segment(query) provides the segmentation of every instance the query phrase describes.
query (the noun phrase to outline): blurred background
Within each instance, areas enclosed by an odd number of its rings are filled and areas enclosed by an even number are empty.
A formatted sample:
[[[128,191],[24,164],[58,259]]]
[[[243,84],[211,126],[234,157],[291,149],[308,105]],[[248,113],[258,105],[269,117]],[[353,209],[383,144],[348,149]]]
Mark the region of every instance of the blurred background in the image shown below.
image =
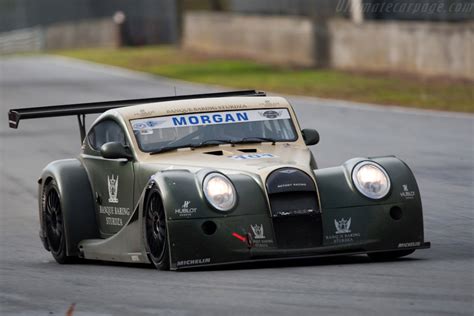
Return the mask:
[[[4,55],[31,52],[46,52],[100,62],[185,80],[243,88],[256,88],[278,92],[366,102],[468,112],[473,112],[474,48],[474,0],[195,0],[68,0],[1,0],[0,5],[0,53]]]

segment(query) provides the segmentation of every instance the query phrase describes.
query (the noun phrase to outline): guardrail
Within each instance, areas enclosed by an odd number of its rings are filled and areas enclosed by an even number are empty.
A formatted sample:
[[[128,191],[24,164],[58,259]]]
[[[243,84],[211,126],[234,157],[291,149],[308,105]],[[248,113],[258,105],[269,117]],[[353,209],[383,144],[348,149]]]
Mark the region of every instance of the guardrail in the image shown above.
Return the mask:
[[[53,24],[45,27],[37,27],[18,30],[2,33],[0,33],[0,54],[4,55],[7,54],[27,52],[37,52],[45,50],[64,49],[95,47],[118,47],[121,43],[120,25],[116,24],[110,17],[105,19],[98,19],[64,23]]]
[[[0,33],[0,54],[6,54],[28,52],[36,52],[41,51],[45,48],[44,33],[44,29],[38,27],[30,28],[18,30],[2,33]]]

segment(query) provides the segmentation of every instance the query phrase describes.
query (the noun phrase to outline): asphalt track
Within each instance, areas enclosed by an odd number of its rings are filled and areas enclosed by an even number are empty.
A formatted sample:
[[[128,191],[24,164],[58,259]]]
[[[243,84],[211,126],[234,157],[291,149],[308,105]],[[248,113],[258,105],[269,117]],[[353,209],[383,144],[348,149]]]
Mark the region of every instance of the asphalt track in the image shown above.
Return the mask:
[[[470,115],[406,110],[308,98],[288,97],[296,109],[302,126],[319,129],[321,141],[313,150],[321,167],[335,166],[355,156],[396,154],[411,166],[419,182],[424,208],[426,239],[432,242],[432,249],[418,251],[406,259],[390,262],[372,263],[364,256],[274,264],[262,264],[188,272],[162,272],[148,268],[96,262],[77,265],[58,265],[42,247],[38,235],[38,218],[36,200],[36,178],[49,161],[76,156],[79,150],[79,137],[75,117],[22,121],[19,130],[10,130],[7,125],[8,108],[113,99],[173,95],[175,86],[179,94],[211,91],[210,87],[187,84],[102,66],[53,57],[13,57],[0,60],[0,152],[1,157],[0,210],[0,315],[63,315],[75,303],[74,315],[253,315],[257,314],[292,315],[473,315],[474,271],[473,248],[474,214],[473,180],[474,176],[474,117]]]

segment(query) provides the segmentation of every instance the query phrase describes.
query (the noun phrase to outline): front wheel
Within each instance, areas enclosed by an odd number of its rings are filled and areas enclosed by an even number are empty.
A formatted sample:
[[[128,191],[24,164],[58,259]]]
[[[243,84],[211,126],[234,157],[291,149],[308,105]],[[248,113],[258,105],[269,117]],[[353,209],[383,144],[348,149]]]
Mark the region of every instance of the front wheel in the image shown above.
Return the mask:
[[[166,222],[166,218],[159,190],[154,186],[149,193],[145,205],[145,221],[144,219],[145,244],[149,259],[157,269],[164,270],[169,270],[169,256],[167,232]]]
[[[55,180],[53,179],[44,187],[42,198],[42,202],[44,221],[44,227],[50,252],[56,261],[61,264],[71,263],[75,261],[75,257],[67,256],[66,245],[66,239],[64,225],[64,219],[61,204],[61,200],[58,187]]]
[[[394,260],[411,254],[416,250],[412,249],[410,250],[404,250],[396,251],[384,252],[368,253],[369,258],[375,261],[387,261]]]

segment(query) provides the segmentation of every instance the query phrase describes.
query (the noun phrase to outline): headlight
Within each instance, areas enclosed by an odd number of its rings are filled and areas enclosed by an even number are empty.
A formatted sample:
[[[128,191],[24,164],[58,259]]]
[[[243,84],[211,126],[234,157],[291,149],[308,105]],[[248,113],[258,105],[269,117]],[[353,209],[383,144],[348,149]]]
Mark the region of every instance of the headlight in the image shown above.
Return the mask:
[[[352,173],[352,179],[357,189],[364,195],[369,198],[374,199],[380,199],[386,196],[390,189],[390,180],[388,175],[384,169],[380,166],[373,162],[365,161],[356,165]]]
[[[210,173],[205,177],[203,187],[204,193],[207,199],[212,206],[218,210],[223,211],[229,211],[235,206],[236,202],[236,194],[235,189],[233,185],[228,178],[218,173]]]

